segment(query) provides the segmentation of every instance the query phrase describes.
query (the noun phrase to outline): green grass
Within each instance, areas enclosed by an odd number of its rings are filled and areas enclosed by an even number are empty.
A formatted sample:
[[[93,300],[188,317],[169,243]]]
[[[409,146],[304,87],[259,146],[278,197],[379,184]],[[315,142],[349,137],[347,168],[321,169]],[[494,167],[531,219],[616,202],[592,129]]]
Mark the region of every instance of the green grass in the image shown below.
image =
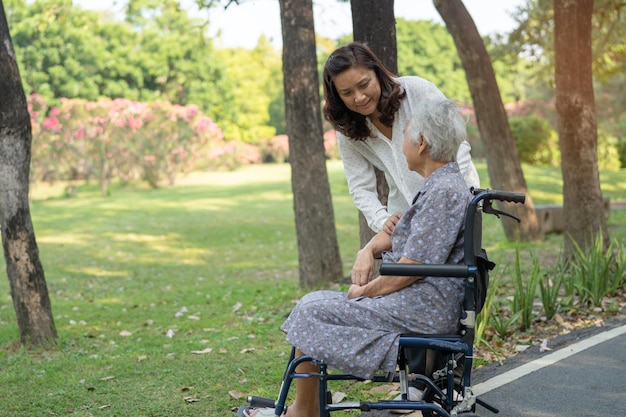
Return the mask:
[[[278,326],[304,291],[298,287],[296,242],[289,165],[248,166],[234,172],[194,174],[174,187],[152,190],[137,186],[112,186],[110,197],[101,197],[96,186],[80,186],[75,197],[65,198],[63,185],[38,185],[32,189],[32,214],[59,337],[58,349],[34,352],[15,347],[19,338],[3,259],[0,285],[0,416],[223,416],[234,415],[230,409],[245,402],[228,393],[275,395],[289,348]],[[338,236],[346,276],[358,247],[358,218],[347,190],[340,162],[333,161],[328,164]],[[524,166],[535,204],[560,203],[560,170]],[[515,255],[514,244],[505,242],[498,220],[485,219],[485,241],[490,254],[502,270]],[[623,172],[602,174],[603,188],[613,200],[626,200],[626,180]],[[626,210],[614,210],[609,221],[612,238],[626,239]],[[544,244],[525,247],[538,253],[559,253],[562,237],[550,236]],[[477,164],[482,178],[486,178],[485,164]],[[172,329],[174,337],[165,336]]]

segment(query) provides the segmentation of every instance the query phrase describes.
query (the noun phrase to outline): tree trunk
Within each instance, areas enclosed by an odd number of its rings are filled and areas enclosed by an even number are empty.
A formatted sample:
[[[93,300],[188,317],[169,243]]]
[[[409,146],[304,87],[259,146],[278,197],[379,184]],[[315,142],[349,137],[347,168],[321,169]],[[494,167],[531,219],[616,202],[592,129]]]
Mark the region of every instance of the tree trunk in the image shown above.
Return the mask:
[[[592,57],[591,38],[593,6],[593,0],[554,0],[554,32],[556,103],[560,149],[562,158],[564,235],[564,258],[569,259],[573,253],[575,242],[581,249],[594,244],[597,234],[602,233],[604,248],[608,247],[610,239],[604,215],[597,156],[597,128],[595,114],[594,94],[592,82]]]
[[[365,43],[392,73],[397,74],[397,51],[394,6],[394,0],[351,0],[351,8],[353,24],[353,40]],[[378,196],[384,206],[387,202],[389,189],[382,171],[375,168]],[[364,216],[359,212],[360,243],[362,247],[376,234],[370,229]]]
[[[448,30],[453,38],[465,72],[473,102],[479,130],[486,152],[488,172],[492,188],[527,194],[525,205],[509,203],[501,204],[503,210],[513,214],[522,220],[519,224],[511,219],[503,218],[502,222],[507,239],[529,241],[540,239],[541,235],[538,222],[523,174],[515,143],[499,91],[491,62],[483,42],[473,21],[461,0],[434,0],[434,4],[446,24]]]
[[[22,345],[44,346],[56,343],[57,336],[43,269],[39,257],[29,206],[29,174],[32,136],[30,118],[9,31],[3,4],[0,0],[0,98],[0,167],[0,227],[8,277]]]
[[[394,6],[394,0],[351,0],[351,9],[353,24],[353,40],[366,43],[368,46],[378,57],[392,73],[397,74],[397,51]]]
[[[283,61],[286,125],[289,142],[296,229],[299,257],[300,284],[304,287],[311,287],[342,278],[343,273],[335,227],[334,215],[328,178],[323,140],[322,116],[321,112],[312,0],[280,0],[283,43]]]

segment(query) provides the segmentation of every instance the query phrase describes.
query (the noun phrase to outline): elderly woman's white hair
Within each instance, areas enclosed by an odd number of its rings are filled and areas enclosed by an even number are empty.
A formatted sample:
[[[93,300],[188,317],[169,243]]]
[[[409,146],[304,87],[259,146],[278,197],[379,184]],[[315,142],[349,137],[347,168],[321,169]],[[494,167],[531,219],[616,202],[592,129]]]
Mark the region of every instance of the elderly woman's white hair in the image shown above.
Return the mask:
[[[461,114],[460,109],[454,102],[448,99],[439,99],[435,100],[423,100],[414,111],[412,116],[405,128],[405,134],[412,143],[419,144],[423,136],[427,143],[427,149],[431,158],[435,160],[447,162],[455,161],[459,146],[467,138],[466,123]]]

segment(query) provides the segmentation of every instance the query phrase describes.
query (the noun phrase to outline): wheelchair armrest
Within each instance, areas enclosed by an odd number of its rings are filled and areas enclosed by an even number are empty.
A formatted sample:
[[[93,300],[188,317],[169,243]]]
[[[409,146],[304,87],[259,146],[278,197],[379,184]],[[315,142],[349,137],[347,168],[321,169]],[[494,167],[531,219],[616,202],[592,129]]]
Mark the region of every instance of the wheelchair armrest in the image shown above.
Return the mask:
[[[379,270],[381,275],[410,276],[427,276],[450,277],[467,277],[471,276],[470,268],[473,268],[468,265],[431,264],[410,264],[388,263],[382,263]]]

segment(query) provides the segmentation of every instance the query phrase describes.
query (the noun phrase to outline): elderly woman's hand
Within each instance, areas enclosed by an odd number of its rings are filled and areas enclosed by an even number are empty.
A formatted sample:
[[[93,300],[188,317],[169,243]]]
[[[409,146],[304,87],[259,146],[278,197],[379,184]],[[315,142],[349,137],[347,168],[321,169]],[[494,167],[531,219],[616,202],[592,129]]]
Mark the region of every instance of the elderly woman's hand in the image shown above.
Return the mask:
[[[371,281],[374,275],[375,267],[375,260],[371,251],[366,248],[363,248],[358,252],[352,269],[351,280],[353,284],[361,286],[366,284]]]
[[[361,286],[352,284],[348,290],[348,294],[347,295],[349,299],[357,298],[362,296],[363,288],[365,287]]]
[[[397,212],[393,214],[385,221],[385,222],[383,226],[383,231],[389,235],[391,235],[392,234],[395,227],[399,220],[402,216],[403,212]]]

